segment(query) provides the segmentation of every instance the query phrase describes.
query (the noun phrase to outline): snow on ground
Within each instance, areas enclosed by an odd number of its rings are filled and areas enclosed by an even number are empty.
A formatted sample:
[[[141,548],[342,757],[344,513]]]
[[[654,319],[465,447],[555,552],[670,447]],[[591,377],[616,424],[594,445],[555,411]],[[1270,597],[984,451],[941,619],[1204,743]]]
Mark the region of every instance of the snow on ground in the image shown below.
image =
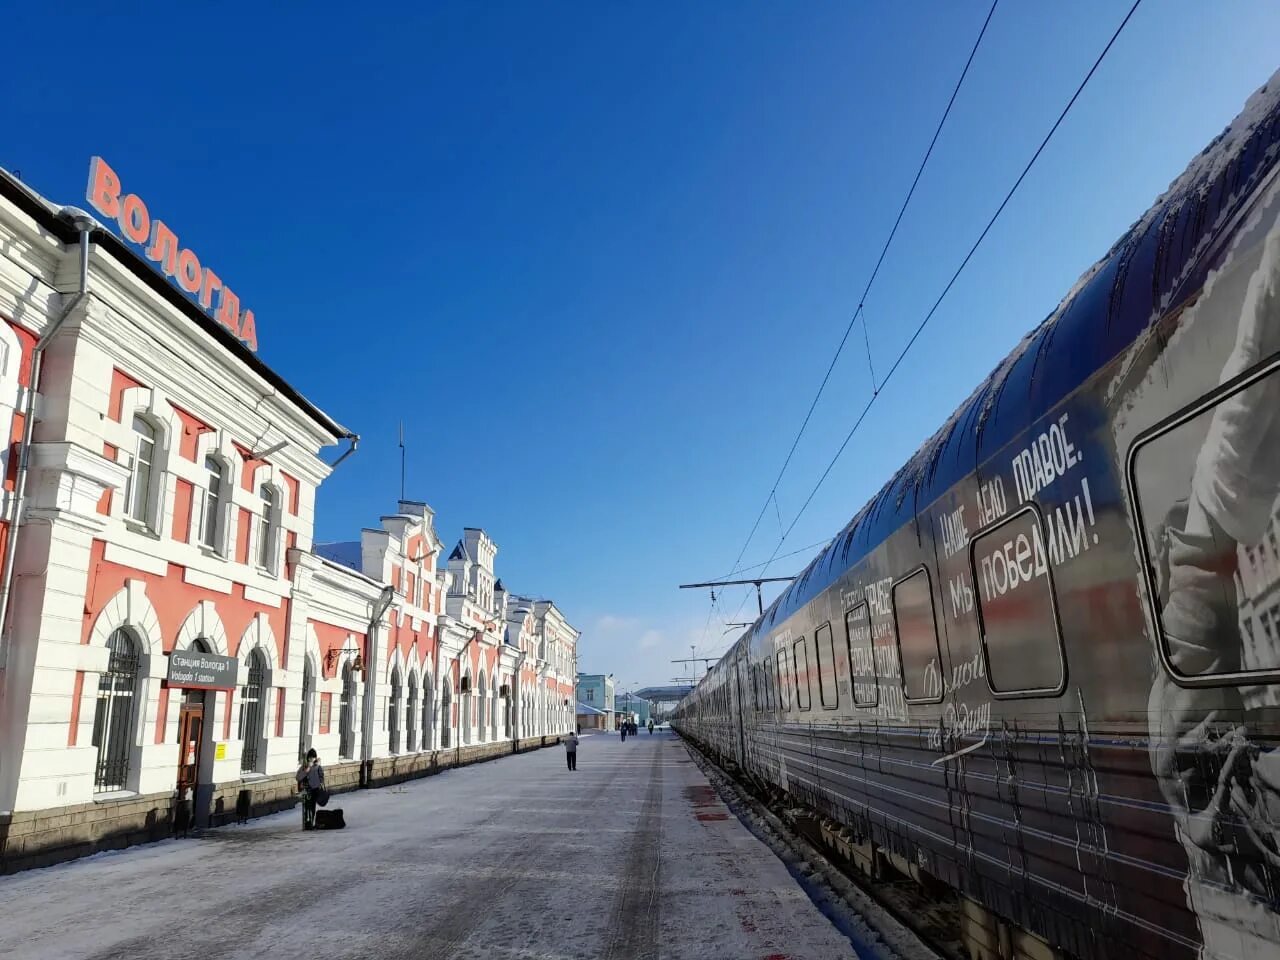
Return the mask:
[[[937,952],[906,927],[887,909],[876,901],[826,858],[823,853],[795,832],[763,805],[714,767],[706,757],[698,756],[695,761],[738,817],[769,847],[798,879],[808,895],[851,940],[859,957],[868,960],[938,960]]]
[[[329,805],[345,809],[346,831],[302,833],[298,811],[207,832],[201,836],[99,855],[75,862],[0,879],[0,956],[105,960],[141,957],[242,958],[268,956],[545,960],[831,960],[855,956],[851,943],[816,908],[778,858],[733,817],[675,736],[661,733],[627,739],[602,734],[582,737],[577,773],[567,772],[562,749],[548,749],[457,770],[397,787],[336,796]]]

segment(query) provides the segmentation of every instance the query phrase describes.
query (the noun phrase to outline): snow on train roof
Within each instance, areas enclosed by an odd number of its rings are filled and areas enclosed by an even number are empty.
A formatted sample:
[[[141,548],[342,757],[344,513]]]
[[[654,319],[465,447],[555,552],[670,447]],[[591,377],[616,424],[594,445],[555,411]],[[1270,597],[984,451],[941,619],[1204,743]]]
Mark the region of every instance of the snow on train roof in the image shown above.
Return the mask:
[[[1278,70],[1247,102],[1241,113],[1207,146],[1106,255],[1085,272],[1054,310],[1021,341],[930,439],[913,455],[758,619],[747,635],[785,621],[918,513],[1030,426],[1123,349],[1205,278],[1205,252],[1218,231],[1275,166],[1280,152],[1280,74]],[[1130,277],[1151,278],[1151,282],[1125,282]]]

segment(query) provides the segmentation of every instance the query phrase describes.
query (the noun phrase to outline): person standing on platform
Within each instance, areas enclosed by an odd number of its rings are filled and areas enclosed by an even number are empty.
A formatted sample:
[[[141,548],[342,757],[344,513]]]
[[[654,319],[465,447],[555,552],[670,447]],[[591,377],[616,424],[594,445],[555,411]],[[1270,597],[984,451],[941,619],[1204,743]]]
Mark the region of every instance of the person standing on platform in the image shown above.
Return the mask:
[[[572,732],[566,737],[565,742],[567,769],[570,771],[576,771],[576,759],[579,740],[577,734]]]
[[[303,830],[314,830],[319,793],[324,789],[324,771],[318,760],[317,753],[314,748],[308,751],[304,762],[297,771],[296,778],[303,802]]]

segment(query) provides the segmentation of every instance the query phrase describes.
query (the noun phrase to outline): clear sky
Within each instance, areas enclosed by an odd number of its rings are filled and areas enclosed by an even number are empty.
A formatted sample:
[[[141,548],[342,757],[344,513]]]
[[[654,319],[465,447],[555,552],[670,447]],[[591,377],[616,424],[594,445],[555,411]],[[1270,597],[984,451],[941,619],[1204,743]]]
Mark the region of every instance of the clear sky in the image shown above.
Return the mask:
[[[624,686],[670,680],[672,657],[723,650],[722,624],[744,598],[729,592],[712,613],[706,593],[676,591],[676,584],[729,572],[846,323],[989,5],[987,1],[844,3],[669,3],[297,4],[286,14],[267,4],[180,5],[27,3],[6,11],[0,162],[56,202],[82,203],[89,156],[100,154],[255,311],[262,357],[364,441],[320,491],[317,540],[351,539],[395,506],[399,474],[397,423],[407,424],[409,497],[429,501],[450,547],[465,525],[484,527],[498,543],[497,571],[511,589],[554,598],[583,634],[581,670],[614,673]],[[1264,1],[1147,0],[781,552],[832,536],[1276,70],[1280,7]],[[1097,0],[1060,4],[1002,1],[866,308],[877,369],[886,369],[1129,6]],[[765,560],[869,394],[868,364],[859,333],[842,361],[744,562]],[[790,574],[809,560],[803,553],[775,565]]]

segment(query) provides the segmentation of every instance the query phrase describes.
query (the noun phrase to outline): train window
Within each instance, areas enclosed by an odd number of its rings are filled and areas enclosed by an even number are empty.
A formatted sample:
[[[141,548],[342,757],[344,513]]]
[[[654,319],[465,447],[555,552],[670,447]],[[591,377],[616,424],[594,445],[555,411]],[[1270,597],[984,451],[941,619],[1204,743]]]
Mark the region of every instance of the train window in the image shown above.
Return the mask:
[[[1040,697],[1061,695],[1066,685],[1066,667],[1053,582],[1044,547],[1043,524],[1038,507],[1030,502],[972,538],[969,550],[971,571],[976,590],[976,610],[988,685],[995,697]]]
[[[778,651],[776,655],[778,706],[780,710],[785,711],[790,710],[790,693],[789,689],[790,675],[788,660],[788,652],[785,648]]]
[[[1280,394],[1280,359],[1272,359],[1227,380],[1218,388],[1136,438],[1127,455],[1126,481],[1147,583],[1147,596],[1162,664],[1183,686],[1280,683],[1280,642],[1259,614],[1278,571],[1266,550],[1252,551],[1274,531],[1277,520],[1274,425]]]
[[[815,654],[817,661],[817,669],[820,700],[822,707],[826,709],[835,709],[838,705],[838,692],[836,682],[835,651],[832,631],[829,623],[825,623],[816,630],[815,637]]]
[[[793,644],[795,666],[796,704],[798,710],[807,711],[811,709],[811,684],[808,665],[807,646],[806,639],[802,637]]]
[[[848,652],[851,676],[850,681],[854,704],[860,707],[874,707],[878,705],[877,675],[868,606],[865,600],[846,612],[845,618]]]
[[[941,678],[941,659],[930,578],[927,569],[923,566],[892,585],[893,615],[899,659],[901,666],[904,699],[909,703],[940,702],[942,698],[942,686],[940,679],[935,682],[930,678]]]

